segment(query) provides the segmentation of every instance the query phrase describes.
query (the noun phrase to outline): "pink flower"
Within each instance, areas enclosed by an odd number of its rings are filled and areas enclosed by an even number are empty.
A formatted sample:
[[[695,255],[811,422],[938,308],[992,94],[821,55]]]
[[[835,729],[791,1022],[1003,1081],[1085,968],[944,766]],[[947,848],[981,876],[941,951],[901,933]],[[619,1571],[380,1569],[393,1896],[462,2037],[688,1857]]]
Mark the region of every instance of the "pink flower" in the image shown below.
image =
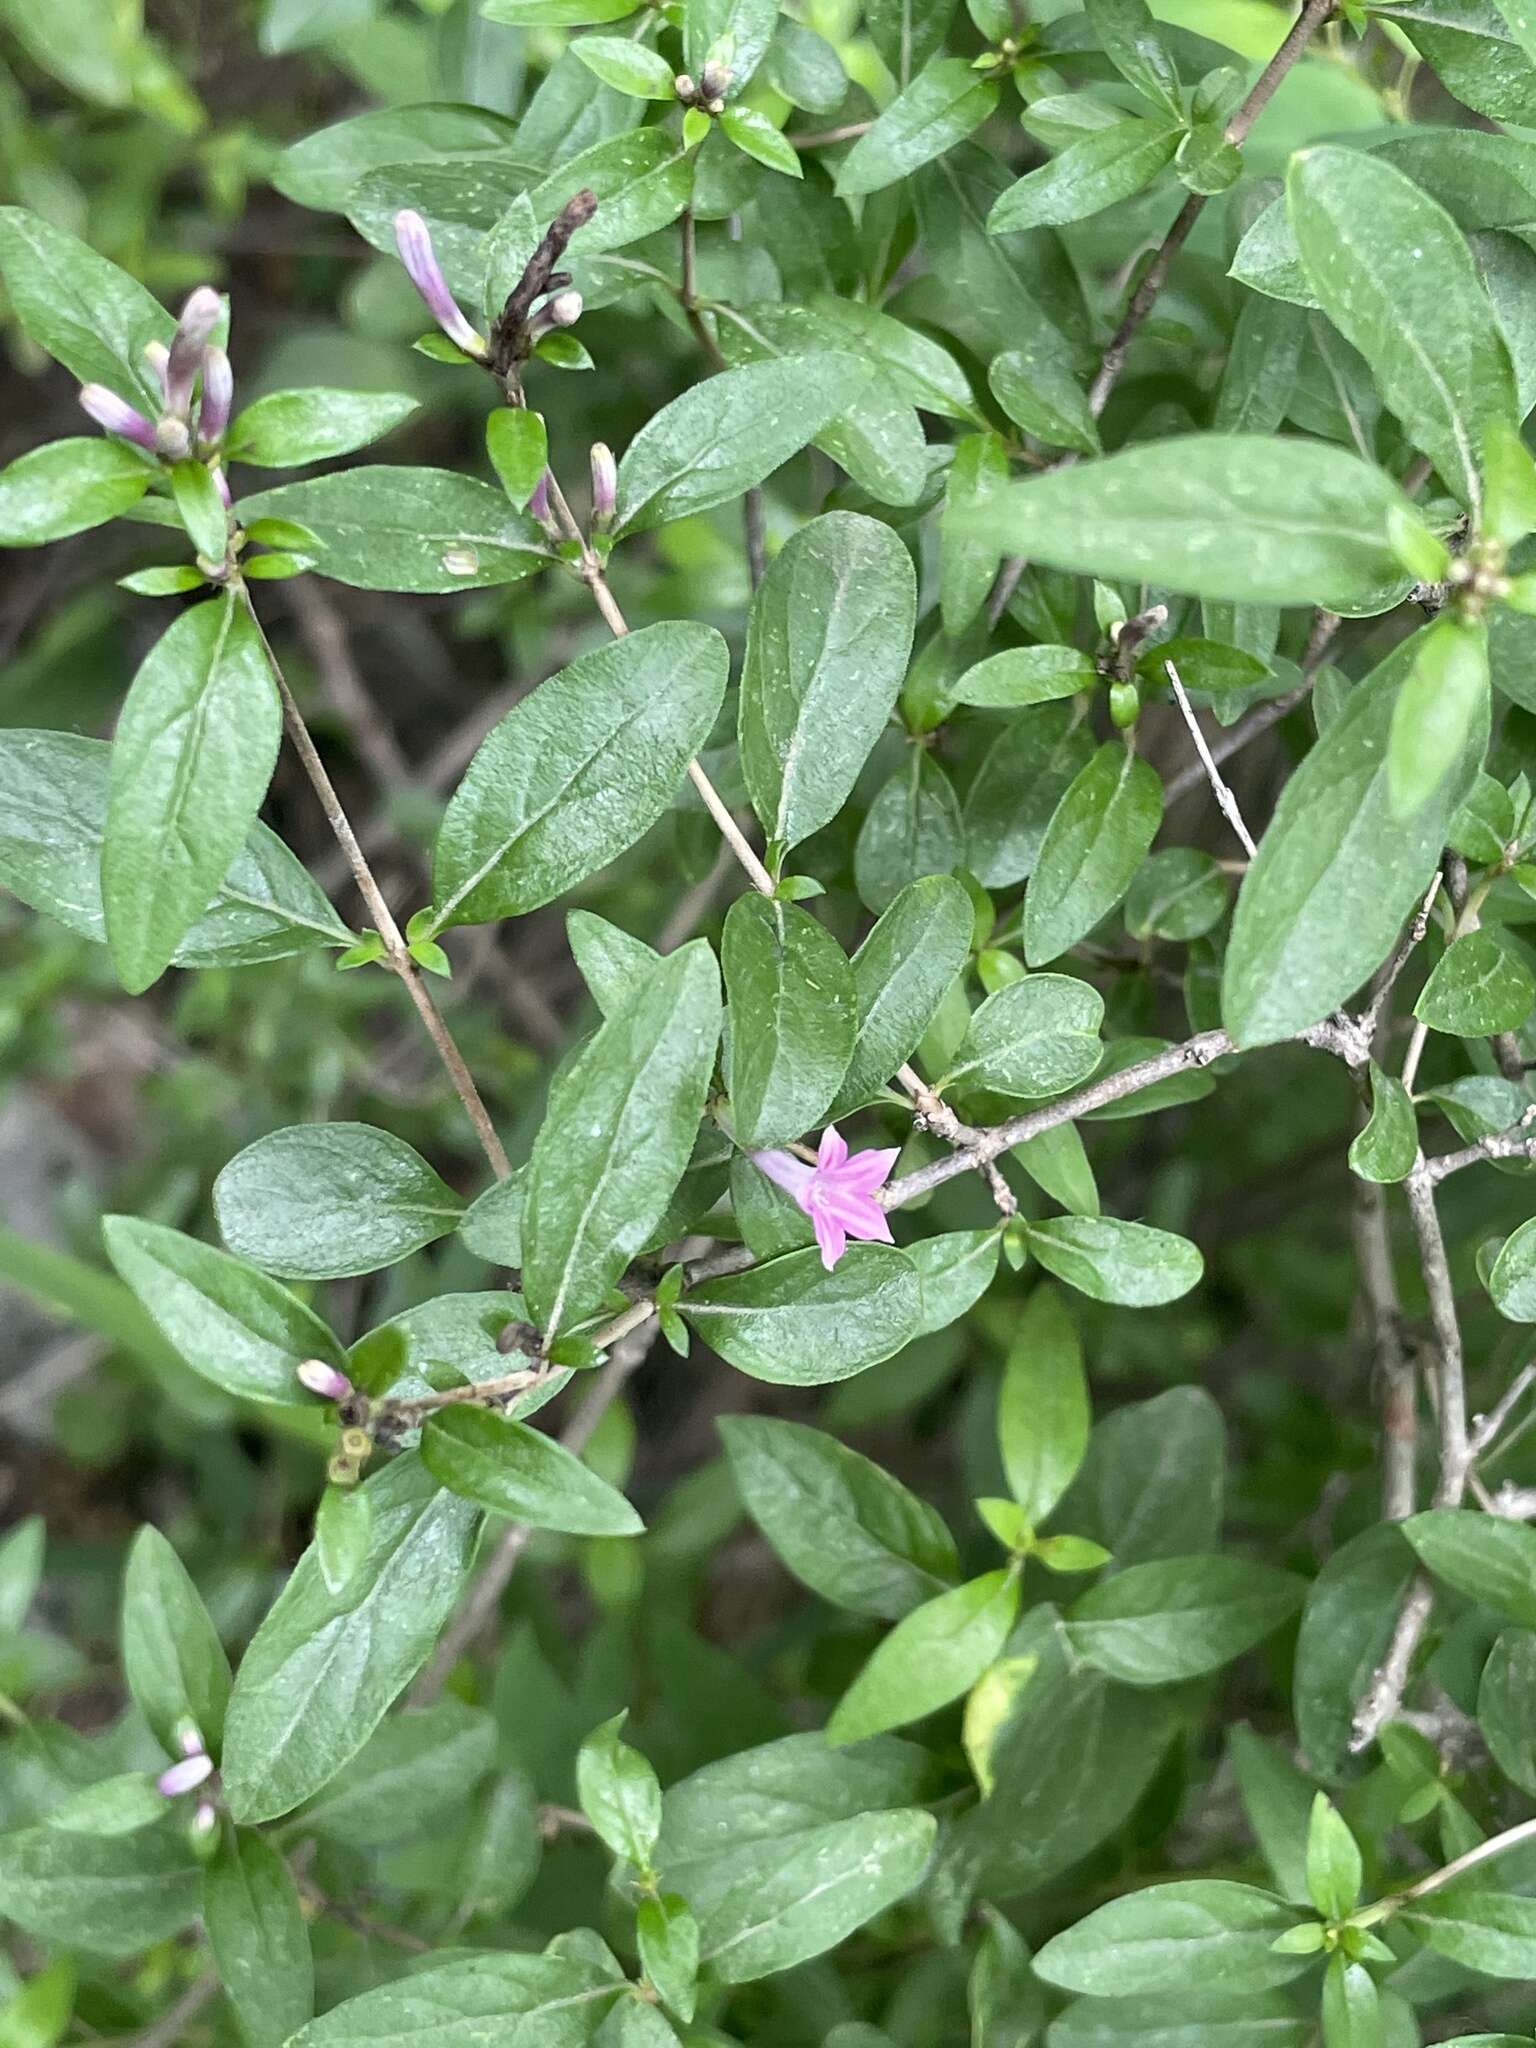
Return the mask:
[[[407,208],[394,216],[396,246],[406,272],[431,314],[445,334],[466,354],[481,359],[486,355],[486,343],[469,322],[452,295],[435,254],[428,224],[418,212]]]
[[[875,1149],[852,1155],[834,1125],[824,1129],[814,1168],[785,1150],[755,1151],[751,1156],[761,1172],[790,1195],[811,1219],[825,1269],[831,1270],[843,1256],[849,1238],[894,1242],[885,1211],[875,1196],[888,1179],[898,1155],[898,1148]]]

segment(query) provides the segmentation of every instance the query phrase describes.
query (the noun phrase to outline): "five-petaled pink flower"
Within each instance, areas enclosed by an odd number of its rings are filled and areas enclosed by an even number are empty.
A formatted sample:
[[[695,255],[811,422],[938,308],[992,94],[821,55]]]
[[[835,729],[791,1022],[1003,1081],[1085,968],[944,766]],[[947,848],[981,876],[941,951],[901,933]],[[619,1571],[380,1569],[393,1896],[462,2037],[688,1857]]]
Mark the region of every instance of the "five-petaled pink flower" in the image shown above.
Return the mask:
[[[886,1213],[875,1196],[888,1179],[898,1155],[898,1149],[872,1149],[851,1156],[846,1143],[833,1125],[824,1130],[814,1167],[784,1150],[756,1151],[751,1156],[761,1172],[791,1195],[812,1221],[824,1268],[831,1270],[843,1255],[849,1237],[893,1243]]]

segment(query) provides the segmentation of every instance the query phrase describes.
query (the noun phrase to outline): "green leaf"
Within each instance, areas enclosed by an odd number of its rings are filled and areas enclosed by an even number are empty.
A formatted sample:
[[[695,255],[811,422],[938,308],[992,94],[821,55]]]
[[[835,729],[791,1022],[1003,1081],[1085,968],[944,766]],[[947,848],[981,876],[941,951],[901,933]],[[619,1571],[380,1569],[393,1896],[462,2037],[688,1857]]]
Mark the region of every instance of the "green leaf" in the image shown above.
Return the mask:
[[[1517,1323],[1536,1322],[1536,1219],[1529,1219],[1517,1227],[1503,1243],[1488,1275],[1487,1284],[1489,1294],[1500,1314]]]
[[[1348,1960],[1342,1953],[1335,1953],[1329,1960],[1323,1986],[1322,2012],[1324,2048],[1385,2048],[1385,2022],[1379,1994],[1374,1981],[1362,1964]]]
[[[110,745],[71,733],[10,729],[0,733],[0,883],[77,934],[99,943],[106,941],[100,882],[100,851],[107,815]],[[258,822],[198,921],[178,946],[172,964],[188,966],[234,965],[283,957],[321,943],[346,943],[350,935],[321,891],[275,834]]]
[[[79,240],[20,207],[0,207],[0,269],[15,318],[27,335],[83,383],[100,382],[148,413],[163,403],[143,352],[150,343],[170,343],[176,322],[136,280]]]
[[[125,1216],[109,1216],[103,1223],[103,1237],[114,1266],[177,1352],[194,1371],[226,1390],[261,1402],[298,1403],[307,1399],[295,1378],[298,1364],[314,1357],[339,1366],[345,1361],[341,1346],[326,1324],[277,1281],[241,1261],[161,1224]]]
[[[909,1613],[884,1639],[839,1702],[826,1728],[829,1742],[852,1743],[929,1715],[968,1691],[1000,1654],[1017,1615],[1020,1597],[1017,1572],[999,1569],[945,1592]]]
[[[626,1716],[622,1713],[601,1725],[582,1744],[576,1760],[577,1789],[581,1806],[600,1838],[616,1855],[648,1870],[661,1827],[662,1796],[655,1770],[640,1752],[620,1740],[619,1733]]]
[[[553,899],[630,848],[665,812],[718,714],[729,666],[725,644],[716,630],[690,621],[652,626],[578,657],[510,711],[483,741],[446,810],[433,853],[434,933],[454,924],[520,915]]]
[[[196,606],[175,621],[140,665],[120,715],[111,754],[111,782],[102,852],[101,889],[107,932],[117,970],[130,993],[141,993],[157,979],[197,921],[250,833],[271,776],[281,738],[282,712],[259,634],[240,600],[233,593]]]
[[[1236,1558],[1216,1555],[1161,1560],[1130,1566],[1081,1596],[1067,1614],[1067,1629],[1075,1650],[1110,1676],[1128,1685],[1175,1684],[1219,1668],[1270,1634],[1300,1607],[1306,1585],[1293,1575]]]
[[[455,1229],[464,1212],[463,1202],[412,1147],[390,1133],[361,1123],[320,1123],[277,1130],[240,1151],[223,1169],[214,1183],[213,1198],[220,1229],[231,1252],[288,1279],[327,1279],[372,1272],[397,1262]]]
[[[1363,1863],[1354,1834],[1325,1794],[1317,1793],[1312,1808],[1306,1848],[1306,1879],[1309,1896],[1319,1915],[1326,1921],[1341,1921],[1351,1913],[1358,1902],[1363,1881]]]
[[[979,76],[966,58],[946,57],[930,62],[883,111],[839,165],[835,189],[844,199],[874,192],[898,181],[953,147],[980,126],[995,111],[998,101],[997,84]]]
[[[1403,1524],[1403,1532],[1428,1571],[1474,1601],[1481,1602],[1522,1627],[1536,1626],[1536,1531],[1498,1515],[1469,1510],[1445,1509],[1414,1515]]]
[[[1305,2048],[1317,2038],[1316,2014],[1298,2014],[1292,2001],[1282,1992],[1238,1994],[1191,1985],[1175,1995],[1129,1998],[1107,1997],[1075,2000],[1053,2023],[1053,2048]]]
[[[423,1431],[420,1456],[427,1469],[443,1486],[491,1511],[536,1527],[587,1536],[626,1536],[640,1533],[644,1524],[628,1501],[556,1440],[524,1424],[470,1404],[456,1403],[429,1417]]]
[[[745,784],[766,836],[791,848],[836,818],[892,712],[910,654],[916,605],[916,580],[908,550],[889,526],[859,514],[830,512],[794,534],[770,567],[752,602],[739,705],[739,743]]]
[[[922,1313],[915,1335],[925,1335],[950,1326],[981,1298],[994,1277],[1002,1242],[997,1228],[965,1231],[940,1233],[920,1239],[903,1249],[917,1270],[922,1286]]]
[[[1110,127],[1092,131],[1007,189],[994,203],[986,224],[995,235],[1083,220],[1141,191],[1173,159],[1183,129],[1166,121],[1128,118]]]
[[[642,1969],[666,2005],[686,2021],[694,2017],[700,1941],[698,1922],[686,1902],[674,1892],[641,1899],[636,1916],[636,1942]]]
[[[611,36],[590,36],[574,40],[570,46],[576,57],[602,82],[629,96],[672,102],[675,98],[673,69],[658,52],[627,38]]]
[[[39,1825],[0,1835],[0,1913],[24,1932],[47,1944],[113,1957],[130,1957],[174,1936],[193,1920],[199,1909],[201,1871],[188,1844],[184,1822],[169,1819],[157,1827],[114,1836],[96,1836]]]
[[[496,1729],[490,1714],[450,1694],[431,1707],[403,1712],[383,1720],[358,1752],[303,1809],[302,1827],[327,1842],[354,1851],[376,1849],[429,1834],[441,1826],[444,1812],[477,1794],[496,1760]],[[355,1497],[366,1497],[369,1488],[355,1489]]]
[[[1431,458],[1448,487],[1474,512],[1481,502],[1480,461],[1488,425],[1518,419],[1513,372],[1506,343],[1466,241],[1450,216],[1405,174],[1375,154],[1335,146],[1301,150],[1291,160],[1286,189],[1290,216],[1307,276],[1326,314],[1369,364],[1384,397],[1414,444]]]
[[[1029,1249],[1046,1269],[1089,1297],[1126,1306],[1157,1306],[1180,1297],[1201,1279],[1204,1264],[1198,1248],[1182,1237],[1142,1224],[1106,1217],[1070,1216],[1029,1223],[1027,1230]]]
[[[951,871],[964,862],[965,840],[958,803],[945,770],[926,748],[912,747],[907,760],[895,770],[877,794],[866,813],[855,848],[855,878],[860,898],[874,912],[883,913],[914,880]]]
[[[0,2006],[0,2043],[5,2048],[55,2048],[68,2031],[74,2008],[76,1988],[76,1967],[72,1958],[65,1954],[33,1973],[24,1985]]]
[[[852,1058],[828,1113],[834,1119],[872,1099],[915,1050],[944,998],[963,970],[973,939],[974,911],[963,885],[946,875],[931,875],[911,883],[894,898],[862,944],[851,962],[857,1015]]]
[[[1226,913],[1228,898],[1225,876],[1213,857],[1194,847],[1172,847],[1151,855],[1139,869],[1127,893],[1124,912],[1126,928],[1134,939],[1157,937],[1184,944],[1212,930]]]
[[[1343,709],[1289,780],[1239,894],[1225,965],[1222,996],[1224,1022],[1240,1046],[1270,1043],[1306,1029],[1346,1001],[1388,955],[1438,865],[1450,815],[1484,748],[1481,728],[1474,728],[1462,771],[1446,780],[1428,803],[1406,820],[1396,817],[1390,801],[1385,753],[1395,700],[1418,643],[1409,641],[1352,691]]]
[[[701,1962],[726,1984],[747,1982],[782,1971],[825,1951],[914,1888],[927,1863],[936,1830],[933,1816],[913,1809],[858,1814],[793,1837],[763,1874],[746,1879],[700,1917]]]
[[[709,510],[758,485],[860,399],[870,379],[870,369],[850,353],[816,353],[729,369],[704,380],[656,413],[636,435],[618,466],[618,531],[631,533]]]
[[[1025,901],[1024,951],[1030,966],[1044,965],[1069,950],[1120,902],[1151,844],[1162,818],[1162,783],[1153,767],[1118,741],[1107,741],[1068,787],[1049,823],[1033,869]]]
[[[1032,1527],[1042,1523],[1061,1499],[1082,1464],[1089,1440],[1090,1408],[1079,1339],[1069,1310],[1056,1289],[1044,1284],[1033,1289],[1016,1328],[999,1387],[997,1414],[998,1443],[1009,1488]]]
[[[356,1754],[425,1659],[461,1591],[468,1569],[477,1514],[473,1506],[439,1487],[414,1454],[405,1453],[366,1482],[373,1514],[368,1555],[350,1583],[337,1595],[327,1590],[313,1545],[306,1551],[254,1636],[240,1665],[227,1717],[222,1778],[231,1813],[239,1821],[253,1823],[283,1815],[318,1791]]]
[[[1465,624],[1453,613],[1445,612],[1426,629],[1418,641],[1414,662],[1400,692],[1392,721],[1388,747],[1388,785],[1395,816],[1407,818],[1423,807],[1457,766],[1471,731],[1481,730],[1488,714],[1490,682],[1487,628],[1482,624]]]
[[[701,1283],[685,1293],[678,1305],[686,1319],[727,1362],[756,1378],[789,1385],[815,1385],[845,1379],[899,1350],[916,1332],[922,1309],[921,1285],[914,1263],[895,1247],[858,1241],[850,1245],[833,1270],[825,1271],[815,1250],[793,1252],[742,1273]]]
[[[1411,1172],[1419,1150],[1417,1121],[1411,1097],[1400,1081],[1382,1071],[1373,1060],[1370,1064],[1372,1108],[1369,1120],[1351,1143],[1348,1156],[1350,1167],[1359,1178],[1374,1183],[1401,1182]]]
[[[129,1548],[122,1591],[120,1637],[124,1673],[135,1703],[162,1748],[173,1757],[181,1755],[180,1728],[190,1718],[215,1760],[219,1756],[231,1681],[230,1666],[216,1630],[195,1585],[173,1547],[157,1528],[143,1526]]]
[[[1069,697],[1094,687],[1099,677],[1093,660],[1073,647],[1048,645],[1006,650],[981,661],[965,671],[949,692],[955,703],[984,708],[1011,709]]]
[[[1491,1976],[1529,1980],[1536,1971],[1536,1900],[1522,1895],[1474,1889],[1460,1884],[1405,1906],[1397,1917],[1429,1947],[1465,1968]]]
[[[55,441],[20,456],[0,472],[0,547],[29,547],[61,538],[101,525],[140,501],[156,472],[141,453],[116,441],[82,437]]]
[[[646,1245],[689,1161],[712,1073],[721,1020],[716,964],[706,942],[695,941],[661,961],[557,1075],[527,1172],[523,1225],[524,1289],[530,1310],[549,1338],[599,1308],[628,1261]]]
[[[612,1977],[586,1957],[490,1951],[437,1962],[340,2002],[293,2036],[288,2048],[389,2048],[410,2040],[430,2041],[433,2048],[482,2048],[487,2038],[524,2039],[533,2048],[582,2048],[615,1998]],[[528,0],[532,6],[562,4],[562,0]],[[584,5],[599,6],[603,0],[584,0]]]
[[[1527,1630],[1507,1629],[1498,1636],[1483,1668],[1477,1692],[1477,1720],[1498,1769],[1520,1790],[1536,1797],[1536,1635]]]
[[[1315,604],[1351,617],[1388,610],[1410,587],[1390,539],[1391,514],[1417,519],[1397,486],[1384,472],[1340,448],[1304,440],[1210,433],[1161,440],[1006,486],[973,520],[975,536],[989,540],[996,554],[1015,553],[1055,567],[1098,576],[1155,583],[1210,599],[1285,604]]]
[[[974,1013],[945,1081],[946,1088],[962,1081],[1021,1099],[1037,1099],[1061,1093],[1091,1075],[1102,1057],[1103,998],[1088,984],[1062,974],[1027,975],[986,998]]]
[[[1435,1030],[1469,1039],[1519,1029],[1529,1016],[1536,999],[1536,982],[1528,966],[1501,931],[1486,928],[1469,932],[1454,940],[1437,962],[1414,1007],[1414,1015]]]
[[[408,161],[449,161],[509,148],[517,129],[509,118],[483,107],[431,102],[373,110],[326,127],[285,148],[271,171],[275,188],[301,206],[343,213],[352,190],[371,169]]]
[[[527,407],[499,407],[486,422],[487,452],[510,501],[520,509],[526,507],[544,476],[548,457],[547,432],[543,416]]]
[[[792,904],[754,894],[738,898],[727,915],[720,952],[730,1019],[725,1067],[735,1141],[746,1149],[784,1144],[817,1125],[836,1095],[850,1064],[856,1029],[856,993],[851,967],[836,940],[810,913]]]
[[[271,468],[293,467],[344,456],[377,440],[417,410],[417,399],[403,393],[351,391],[324,386],[267,393],[237,414],[226,435],[225,450],[228,459]]]
[[[1062,704],[1031,709],[1008,721],[983,758],[965,798],[963,831],[966,857],[978,879],[988,888],[1002,887],[1027,877],[1036,862],[1048,826],[1067,788],[1094,754],[1094,738],[1085,724],[1073,724],[1071,707]]]
[[[1088,455],[1101,453],[1098,425],[1069,357],[1064,356],[1042,339],[1029,346],[997,354],[988,367],[988,380],[992,393],[1010,419],[1046,444]]]
[[[898,1619],[954,1582],[959,1568],[953,1539],[939,1514],[881,1467],[824,1433],[797,1423],[765,1417],[728,1416],[718,1424],[742,1500],[775,1552],[802,1582],[837,1606],[887,1619]]]
[[[566,927],[572,954],[598,1008],[605,1018],[621,1005],[662,958],[653,947],[593,913],[577,909],[567,914]]]
[[[1047,1943],[1035,1958],[1035,1971],[1048,1982],[1074,1992],[1128,1997],[1198,1988],[1243,1993],[1260,1992],[1284,1982],[1310,1966],[1310,1957],[1273,1953],[1271,1943],[1295,1918],[1295,1908],[1256,1887],[1221,1881],[1194,1880],[1150,1887],[1111,1901]]]
[[[366,1561],[371,1530],[371,1507],[369,1494],[360,1487],[330,1484],[323,1493],[315,1513],[313,1535],[321,1575],[327,1590],[334,1595],[343,1592]]]
[[[1083,0],[1090,25],[1113,65],[1125,80],[1147,98],[1163,107],[1175,120],[1183,121],[1184,111],[1177,67],[1144,0]]]
[[[744,106],[727,107],[720,119],[721,129],[733,144],[745,154],[773,170],[798,179],[804,174],[794,145],[763,114]]]
[[[229,544],[229,513],[207,465],[193,457],[173,464],[170,473],[171,489],[177,512],[199,558],[218,565],[225,560]]]
[[[1350,1754],[1355,1711],[1388,1649],[1403,1599],[1418,1567],[1398,1524],[1376,1524],[1342,1545],[1327,1561],[1308,1593],[1295,1655],[1294,1696],[1296,1724],[1303,1751],[1318,1774],[1331,1778],[1345,1770]]]
[[[529,575],[549,558],[545,537],[532,516],[511,506],[500,488],[449,471],[372,464],[278,487],[241,500],[235,508],[240,523],[274,517],[300,522],[318,537],[317,572],[360,589],[436,593],[506,584]]]
[[[713,53],[730,68],[732,89],[738,91],[751,79],[768,48],[779,15],[775,0],[686,0],[682,10],[684,60],[688,70],[697,76]]]
[[[241,1829],[225,1834],[207,1871],[202,1916],[219,1976],[249,2048],[279,2048],[313,2016],[314,1974],[308,1931],[295,1882],[280,1854],[260,1834]]]

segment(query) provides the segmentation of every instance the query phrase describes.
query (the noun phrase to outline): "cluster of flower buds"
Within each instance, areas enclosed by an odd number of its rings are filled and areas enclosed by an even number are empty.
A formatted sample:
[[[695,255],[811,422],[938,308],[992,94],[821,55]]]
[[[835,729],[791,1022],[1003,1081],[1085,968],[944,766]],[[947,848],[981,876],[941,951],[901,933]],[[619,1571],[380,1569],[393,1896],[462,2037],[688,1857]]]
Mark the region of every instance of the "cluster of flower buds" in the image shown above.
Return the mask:
[[[394,216],[395,239],[401,262],[427,309],[444,334],[466,355],[485,363],[491,357],[490,341],[475,329],[454,298],[436,256],[428,224],[418,212],[406,208]],[[528,319],[528,338],[534,342],[556,329],[572,326],[583,313],[581,293],[569,288],[554,291]]]
[[[371,1404],[345,1373],[321,1359],[304,1360],[295,1370],[295,1378],[309,1391],[338,1405],[342,1426],[336,1450],[328,1462],[327,1477],[332,1485],[349,1486],[356,1484],[375,1448],[375,1434],[368,1426]]]
[[[192,1819],[193,1836],[207,1836],[217,1824],[216,1790],[216,1766],[207,1751],[200,1729],[189,1719],[181,1722],[176,1731],[181,1758],[161,1773],[156,1781],[156,1789],[166,1800],[176,1800],[195,1792],[199,1795]]]
[[[106,431],[130,441],[172,464],[195,456],[207,462],[226,506],[231,495],[217,456],[232,413],[233,376],[227,352],[209,342],[223,312],[219,294],[210,286],[195,289],[183,306],[171,344],[151,343],[144,353],[160,387],[162,403],[153,421],[103,384],[87,383],[78,394],[82,409]],[[198,401],[194,424],[194,396]]]
[[[732,73],[728,66],[709,59],[703,66],[697,81],[687,74],[678,74],[674,80],[674,93],[679,103],[688,108],[698,108],[707,114],[717,116],[724,112],[726,93],[732,80]]]

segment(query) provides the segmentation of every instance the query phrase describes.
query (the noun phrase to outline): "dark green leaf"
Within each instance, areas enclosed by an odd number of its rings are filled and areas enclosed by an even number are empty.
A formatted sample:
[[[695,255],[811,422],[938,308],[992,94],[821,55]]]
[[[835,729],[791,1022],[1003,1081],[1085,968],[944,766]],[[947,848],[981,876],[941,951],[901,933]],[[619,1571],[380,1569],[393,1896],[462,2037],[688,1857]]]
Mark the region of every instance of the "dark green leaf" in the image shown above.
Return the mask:
[[[1025,1100],[1057,1095],[1089,1077],[1102,1057],[1103,998],[1089,984],[1061,974],[1027,975],[986,998],[974,1014],[944,1082],[947,1087],[962,1081]]]
[[[1403,1524],[1403,1532],[1426,1567],[1438,1578],[1524,1627],[1536,1627],[1536,1531],[1498,1515],[1469,1510],[1444,1509],[1415,1515]]]
[[[242,1829],[225,1835],[207,1871],[203,1900],[203,1919],[219,1976],[249,2048],[279,2048],[313,2016],[314,1976],[308,1932],[296,1885],[284,1860],[261,1835]]]
[[[1082,1463],[1089,1439],[1090,1408],[1079,1340],[1068,1308],[1055,1288],[1043,1284],[1033,1290],[1016,1329],[999,1388],[997,1426],[1000,1451],[1008,1485],[1032,1527],[1043,1522],[1067,1490]]]
[[[1024,944],[1026,958],[1032,966],[1044,965],[1069,950],[1120,902],[1155,836],[1162,817],[1162,784],[1153,767],[1118,741],[1105,742],[1066,791],[1050,821],[1034,865],[1025,903]]]
[[[985,121],[997,107],[998,89],[992,81],[982,78],[965,58],[942,58],[931,63],[886,107],[869,131],[860,137],[837,171],[837,192],[846,198],[877,191],[905,177],[962,141]]]
[[[828,1113],[833,1119],[871,1100],[915,1049],[965,965],[973,938],[974,914],[969,896],[959,882],[946,875],[930,875],[913,882],[899,893],[878,920],[851,961],[857,1016],[851,1061]]]
[[[552,1438],[526,1425],[468,1403],[454,1403],[428,1418],[422,1434],[421,1458],[428,1471],[445,1487],[489,1510],[531,1525],[577,1535],[622,1536],[639,1533],[644,1524],[623,1496]]]
[[[213,1623],[188,1572],[170,1543],[156,1528],[141,1527],[129,1550],[122,1591],[121,1641],[124,1672],[135,1702],[161,1746],[173,1757],[181,1754],[180,1729],[190,1719],[214,1758],[218,1758],[231,1682],[229,1663]]]
[[[1084,135],[1044,165],[1021,178],[998,199],[988,217],[988,228],[998,234],[1079,221],[1138,193],[1171,161],[1179,142],[1181,129],[1165,121],[1130,118]]]
[[[1056,1217],[1028,1225],[1028,1246],[1042,1265],[1079,1291],[1096,1299],[1128,1306],[1156,1306],[1178,1298],[1199,1282],[1204,1267],[1198,1247],[1182,1237],[1142,1224],[1105,1217]]]
[[[280,486],[240,501],[235,510],[242,524],[273,517],[297,521],[317,535],[319,573],[356,588],[426,593],[486,587],[518,581],[542,565],[547,556],[546,537],[530,515],[513,507],[499,488],[449,471],[374,464]]]
[[[1073,1991],[1121,1997],[1179,1991],[1195,1986],[1204,1991],[1260,1992],[1284,1982],[1309,1966],[1309,1957],[1274,1953],[1270,1944],[1295,1918],[1295,1908],[1252,1886],[1218,1881],[1193,1880],[1149,1888],[1109,1902],[1045,1945],[1034,1960],[1037,1973],[1051,1983]]]
[[[136,406],[151,411],[158,402],[156,384],[143,352],[150,343],[170,343],[175,321],[137,281],[82,242],[22,208],[0,207],[0,269],[15,316],[27,335],[83,383],[100,382]]]
[[[1486,928],[1466,933],[1450,945],[1435,966],[1414,1007],[1414,1015],[1435,1030],[1467,1038],[1477,1038],[1518,1029],[1525,1022],[1536,1000],[1536,983],[1528,966],[1502,932]]]
[[[1268,1635],[1299,1608],[1306,1587],[1295,1576],[1235,1558],[1215,1555],[1155,1561],[1131,1566],[1084,1594],[1068,1612],[1067,1630],[1077,1652],[1124,1684],[1149,1685],[1176,1683],[1218,1669]]]
[[[857,1000],[852,970],[836,940],[810,913],[792,904],[754,894],[737,898],[726,918],[721,955],[730,1020],[725,1067],[735,1140],[746,1149],[785,1144],[819,1123],[847,1074],[855,1042]]]
[[[743,1273],[701,1283],[682,1296],[681,1311],[708,1343],[731,1364],[754,1377],[785,1384],[814,1385],[845,1379],[899,1350],[915,1334],[922,1311],[921,1284],[913,1262],[892,1246],[863,1242],[851,1244],[832,1271],[823,1270],[819,1254],[812,1250],[791,1253]]]

